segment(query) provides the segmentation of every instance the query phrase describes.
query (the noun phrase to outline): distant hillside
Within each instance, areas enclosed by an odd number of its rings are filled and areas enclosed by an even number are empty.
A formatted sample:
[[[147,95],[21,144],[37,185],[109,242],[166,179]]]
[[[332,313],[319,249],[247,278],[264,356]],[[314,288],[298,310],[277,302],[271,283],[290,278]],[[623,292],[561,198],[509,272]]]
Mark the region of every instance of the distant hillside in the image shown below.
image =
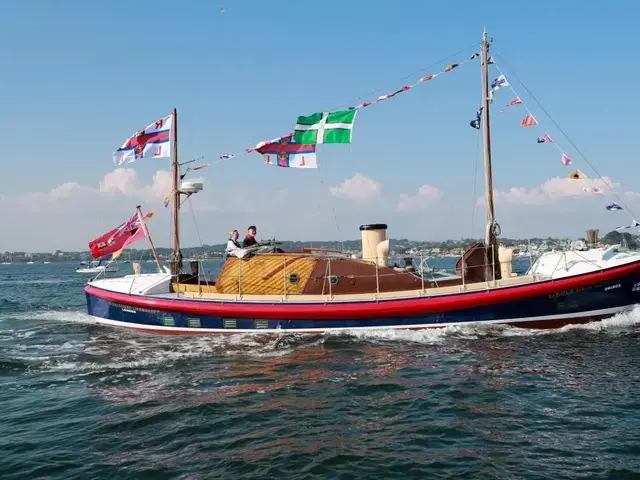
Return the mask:
[[[408,251],[459,255],[462,249],[477,241],[477,239],[465,238],[458,240],[434,241],[425,240],[419,241],[402,238],[390,240],[392,254],[402,254]],[[37,262],[71,262],[91,259],[89,251],[71,252],[57,250],[52,253],[6,252],[0,255],[0,262],[11,261],[17,263],[26,262],[30,260]],[[284,250],[299,250],[304,247],[336,249],[358,253],[361,249],[361,240],[334,241],[319,240],[313,241],[283,241],[279,242]],[[536,249],[543,245],[549,248],[560,248],[567,245],[567,240],[552,238],[511,239],[500,237],[499,242],[503,245],[525,248],[529,246]],[[182,247],[184,257],[216,258],[222,255],[226,247],[226,242],[198,247]],[[624,244],[633,249],[640,245],[640,238],[636,235],[611,231],[599,239],[602,244]],[[125,250],[121,258],[134,260],[142,258],[152,258],[150,248]],[[156,249],[160,257],[164,259],[170,258],[171,248],[161,247]],[[139,245],[145,245],[141,241]]]

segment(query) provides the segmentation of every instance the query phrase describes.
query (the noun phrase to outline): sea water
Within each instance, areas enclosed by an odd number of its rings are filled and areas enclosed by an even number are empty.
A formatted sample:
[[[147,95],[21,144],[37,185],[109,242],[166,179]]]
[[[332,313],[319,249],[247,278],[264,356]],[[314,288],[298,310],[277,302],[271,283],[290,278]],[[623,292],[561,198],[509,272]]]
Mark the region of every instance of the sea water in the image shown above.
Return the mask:
[[[640,478],[640,308],[594,324],[551,331],[529,331],[502,326],[459,327],[413,332],[383,331],[330,335],[290,336],[271,339],[242,335],[195,337],[154,336],[94,324],[86,314],[83,286],[88,276],[74,273],[75,265],[0,265],[0,479],[172,478],[187,479],[323,478],[342,479],[425,478]]]

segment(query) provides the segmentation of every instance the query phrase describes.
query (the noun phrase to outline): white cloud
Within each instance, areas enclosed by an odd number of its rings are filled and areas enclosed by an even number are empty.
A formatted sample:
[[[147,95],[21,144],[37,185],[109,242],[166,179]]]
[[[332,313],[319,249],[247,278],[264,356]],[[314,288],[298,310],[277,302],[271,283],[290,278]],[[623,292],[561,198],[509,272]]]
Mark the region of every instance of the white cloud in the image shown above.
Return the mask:
[[[153,177],[151,185],[142,186],[135,170],[130,168],[119,168],[105,175],[99,183],[99,191],[102,193],[118,193],[126,197],[136,197],[151,201],[162,199],[168,193],[172,190],[172,181],[170,172],[163,170],[157,170]],[[191,181],[197,181],[197,179],[188,179]]]
[[[42,192],[29,192],[17,195],[8,195],[0,196],[0,224],[9,231],[14,231],[15,235],[1,239],[0,249],[37,251],[38,250],[54,250],[58,248],[86,248],[86,242],[117,224],[132,213],[137,204],[142,204],[145,211],[165,211],[162,205],[164,195],[172,189],[169,171],[157,170],[149,184],[140,179],[134,169],[120,168],[107,174],[94,186],[80,184],[76,182],[66,182],[50,190]],[[157,222],[164,227],[164,221],[161,217]]]
[[[371,199],[378,196],[381,192],[381,188],[380,184],[371,178],[362,174],[356,173],[352,178],[346,179],[337,186],[329,187],[330,194],[337,197],[346,198],[352,200],[362,201]]]
[[[233,183],[205,184],[205,190],[183,204],[181,228],[182,245],[188,246],[225,242],[227,231],[237,228],[243,231],[249,225],[257,223],[261,238],[295,239],[301,240],[358,238],[358,225],[372,221],[393,222],[394,214],[426,209],[440,201],[445,196],[438,188],[428,185],[384,200],[381,184],[364,174],[356,174],[332,187],[305,187],[289,183],[259,185],[251,189],[251,196],[244,195]],[[0,196],[0,226],[12,235],[0,236],[0,250],[52,251],[56,249],[87,249],[87,242],[121,222],[131,214],[136,205],[141,204],[145,212],[156,211],[150,227],[156,246],[170,245],[170,210],[162,207],[162,199],[171,189],[169,171],[159,170],[145,178],[132,169],[122,168],[110,172],[97,182],[90,184],[68,181],[46,191]],[[617,217],[600,208],[596,211],[584,208],[582,202],[566,201],[561,199],[592,199],[596,202],[610,201],[607,197],[582,191],[583,187],[598,187],[609,193],[602,180],[573,181],[562,178],[553,178],[534,188],[518,187],[496,191],[496,199],[504,205],[513,204],[516,208],[501,208],[499,212],[505,235],[518,236],[526,231],[526,235],[581,235],[586,225],[599,225],[604,229],[613,227],[620,223]],[[428,227],[403,221],[400,216],[388,233],[394,237],[445,239],[469,234],[470,223],[449,221],[453,216],[465,217],[471,206],[461,198],[453,197],[446,209],[434,208]],[[640,194],[626,191],[624,198],[631,205],[640,201]],[[521,205],[532,205],[527,210],[527,222],[521,222]],[[342,206],[326,200],[332,196],[341,198]],[[348,203],[360,203],[357,208],[350,209]]]
[[[445,194],[437,188],[426,184],[419,187],[417,193],[414,195],[410,195],[406,193],[401,193],[396,206],[399,211],[406,212],[429,208],[432,204],[439,202]]]
[[[547,205],[568,198],[592,198],[598,195],[592,192],[583,190],[585,188],[598,188],[604,193],[609,193],[609,186],[615,189],[619,185],[607,177],[596,179],[572,180],[568,178],[556,177],[549,179],[540,186],[531,188],[525,187],[512,187],[507,190],[494,190],[494,199],[496,203],[503,203],[517,205]],[[485,204],[485,199],[483,197],[478,199],[478,204]]]

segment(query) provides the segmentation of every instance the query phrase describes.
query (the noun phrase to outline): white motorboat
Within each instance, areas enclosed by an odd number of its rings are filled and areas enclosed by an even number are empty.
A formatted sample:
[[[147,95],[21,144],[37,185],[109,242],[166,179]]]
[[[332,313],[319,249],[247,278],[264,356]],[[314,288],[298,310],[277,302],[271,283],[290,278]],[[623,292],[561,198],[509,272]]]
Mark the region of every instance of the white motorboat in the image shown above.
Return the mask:
[[[95,274],[109,272],[114,272],[118,271],[118,266],[116,261],[110,261],[104,265],[101,260],[91,262],[82,264],[76,268],[76,273],[91,274]]]

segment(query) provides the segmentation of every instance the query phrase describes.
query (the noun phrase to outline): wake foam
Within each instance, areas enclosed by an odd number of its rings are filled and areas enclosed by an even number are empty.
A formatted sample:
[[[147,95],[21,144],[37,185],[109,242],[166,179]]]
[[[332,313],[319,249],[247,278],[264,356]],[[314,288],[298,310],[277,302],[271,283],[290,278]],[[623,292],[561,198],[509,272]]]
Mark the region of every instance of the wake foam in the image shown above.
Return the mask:
[[[2,360],[19,364],[30,369],[67,373],[74,377],[96,374],[112,374],[126,371],[144,374],[145,370],[158,366],[218,357],[240,357],[266,360],[270,358],[287,356],[304,349],[316,349],[324,344],[338,348],[344,343],[381,342],[407,342],[425,344],[444,344],[461,340],[478,340],[503,337],[532,337],[546,335],[563,335],[573,331],[616,334],[635,329],[640,323],[640,305],[611,318],[583,325],[572,325],[553,330],[535,330],[499,325],[481,325],[453,326],[415,331],[387,329],[373,330],[350,330],[316,335],[283,333],[267,335],[245,334],[193,336],[171,336],[144,334],[116,327],[96,326],[93,317],[79,311],[45,311],[21,313],[12,317],[23,321],[25,328],[0,329],[0,345],[3,351]],[[50,328],[56,323],[87,325],[72,332]],[[37,323],[29,327],[29,321]]]
[[[450,339],[477,339],[489,337],[511,337],[518,336],[527,337],[547,335],[556,335],[574,331],[606,332],[617,333],[622,330],[628,330],[640,324],[640,305],[636,305],[632,309],[617,314],[613,317],[585,324],[568,325],[561,328],[544,330],[520,328],[507,325],[490,324],[476,325],[451,326],[421,330],[402,330],[388,329],[364,330],[354,329],[327,333],[326,336],[344,336],[356,339],[399,341],[405,341],[430,344],[441,343]]]
[[[68,310],[36,310],[32,311],[29,311],[17,313],[10,313],[0,314],[0,322],[8,320],[13,320],[22,321],[26,323],[33,322],[40,322],[44,321],[92,324],[96,323],[93,317],[82,311]]]

